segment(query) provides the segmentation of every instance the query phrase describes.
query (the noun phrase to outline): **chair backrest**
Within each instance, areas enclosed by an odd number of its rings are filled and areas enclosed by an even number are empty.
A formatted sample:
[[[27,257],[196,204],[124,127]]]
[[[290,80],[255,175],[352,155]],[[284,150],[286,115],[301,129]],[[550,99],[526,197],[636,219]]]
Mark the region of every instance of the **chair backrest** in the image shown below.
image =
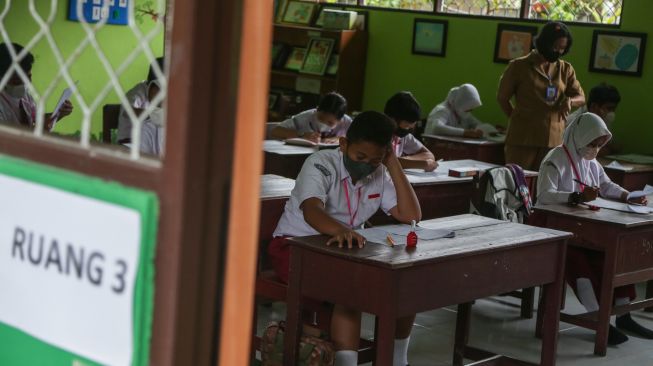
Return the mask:
[[[102,114],[103,118],[102,141],[106,143],[112,143],[111,135],[111,131],[118,128],[119,116],[121,108],[121,104],[108,104],[103,106]]]

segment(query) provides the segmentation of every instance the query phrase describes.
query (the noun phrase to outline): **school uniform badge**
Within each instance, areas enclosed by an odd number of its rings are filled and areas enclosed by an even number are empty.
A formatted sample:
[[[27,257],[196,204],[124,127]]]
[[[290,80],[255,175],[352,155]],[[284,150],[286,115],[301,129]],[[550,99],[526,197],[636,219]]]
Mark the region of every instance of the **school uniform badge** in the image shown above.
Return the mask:
[[[325,177],[329,177],[331,174],[329,170],[324,166],[320,164],[316,163],[314,165]]]

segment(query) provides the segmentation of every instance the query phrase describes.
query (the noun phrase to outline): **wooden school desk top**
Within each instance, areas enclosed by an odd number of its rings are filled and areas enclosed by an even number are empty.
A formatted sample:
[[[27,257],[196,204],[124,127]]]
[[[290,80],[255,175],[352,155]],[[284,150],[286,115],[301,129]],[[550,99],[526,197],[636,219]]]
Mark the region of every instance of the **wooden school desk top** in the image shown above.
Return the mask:
[[[391,268],[398,268],[438,262],[451,257],[464,256],[471,253],[476,253],[532,244],[536,244],[543,241],[571,237],[569,233],[548,229],[513,223],[470,214],[465,214],[419,222],[420,226],[431,229],[445,229],[455,231],[456,237],[431,240],[419,240],[417,247],[414,251],[407,251],[404,246],[389,247],[385,244],[369,243],[361,249],[344,250],[335,246],[325,246],[327,236],[320,235],[290,239],[294,245],[300,246],[339,257],[344,257],[354,261],[363,262],[376,266]]]
[[[325,245],[327,236],[316,236],[292,238],[290,273],[284,365],[293,365],[300,328],[301,302],[303,296],[346,306],[376,315],[378,320],[376,343],[376,364],[380,366],[392,365],[395,320],[400,317],[455,304],[468,303],[474,300],[531,286],[544,285],[544,295],[542,306],[544,316],[541,365],[553,366],[555,362],[559,311],[563,281],[564,257],[567,239],[571,237],[570,233],[501,221],[473,215],[462,215],[420,222],[423,227],[454,230],[457,237],[432,240],[420,240],[414,250],[408,252],[404,246],[389,247],[381,244],[369,243],[362,249],[344,249]],[[467,346],[469,321],[459,317],[455,348],[458,354],[470,359],[478,359],[472,353],[475,348]],[[512,363],[502,357],[500,365],[528,365],[521,361]]]
[[[623,166],[633,168],[629,170],[618,169],[607,167],[615,159],[603,158],[597,158],[612,181],[630,191],[643,189],[646,184],[653,184],[653,165],[638,164],[623,161],[619,161]]]
[[[286,145],[283,141],[275,140],[265,140],[263,149],[264,151],[264,174],[274,174],[293,179],[296,179],[305,161],[310,155],[319,150],[316,148],[291,145]]]
[[[493,141],[480,138],[479,139],[462,137],[462,136],[433,135],[428,134],[423,134],[422,137],[425,138],[431,138],[440,140],[460,143],[464,144],[475,145],[504,145],[504,142]]]
[[[632,228],[647,225],[653,225],[653,214],[641,214],[631,213],[602,208],[598,211],[589,210],[585,205],[579,205],[574,207],[564,204],[538,205],[534,208],[548,214],[556,214],[573,217],[584,221],[588,221],[625,228]],[[653,207],[652,197],[649,197],[649,207]]]
[[[272,174],[265,174],[261,176],[261,189],[260,196],[262,200],[274,199],[277,198],[284,198],[286,199],[290,197],[291,192],[295,185],[295,180]]]
[[[460,160],[456,160],[442,161],[438,163],[438,167],[433,175],[424,175],[406,174],[409,181],[413,186],[468,182],[473,180],[473,177],[452,177],[448,175],[449,169],[456,168],[471,167],[478,168],[480,172],[484,172],[492,168],[499,167],[500,165],[469,159],[462,159]],[[534,171],[525,170],[524,174],[526,178],[530,178],[537,177],[538,172]]]

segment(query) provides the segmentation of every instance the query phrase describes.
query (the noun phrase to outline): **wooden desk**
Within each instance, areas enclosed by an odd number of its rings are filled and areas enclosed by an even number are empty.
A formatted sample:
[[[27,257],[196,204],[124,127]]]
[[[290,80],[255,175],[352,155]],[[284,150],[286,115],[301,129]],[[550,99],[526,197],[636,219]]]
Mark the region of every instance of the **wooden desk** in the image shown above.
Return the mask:
[[[598,314],[594,313],[574,315],[561,314],[562,321],[595,330],[596,334],[594,353],[603,357],[606,353],[608,327],[611,314],[619,314],[653,305],[653,299],[638,301],[625,306],[613,307],[613,291],[615,287],[642,282],[653,279],[653,215],[645,215],[631,214],[605,209],[598,211],[591,211],[584,207],[570,207],[566,205],[540,205],[535,209],[546,216],[546,227],[573,232],[576,237],[568,244],[603,252],[605,256],[600,294],[598,294],[599,310]]]
[[[376,365],[392,365],[395,319],[405,316],[454,304],[460,304],[457,324],[454,364],[462,364],[462,357],[474,359],[482,352],[467,345],[470,315],[470,301],[523,288],[544,285],[542,365],[555,365],[555,360],[566,242],[570,234],[557,231],[495,220],[473,215],[461,215],[419,223],[425,227],[450,229],[456,232],[456,238],[419,242],[415,250],[407,252],[404,246],[392,248],[370,242],[362,249],[345,250],[325,245],[327,236],[312,236],[291,239],[291,256],[284,365],[295,365],[301,310],[300,299],[304,296],[343,305],[376,315],[378,321],[376,331]],[[505,365],[513,363],[503,358],[506,363],[491,363]]]
[[[504,147],[504,143],[490,141],[481,139],[472,139],[460,137],[437,135],[430,135],[424,134],[422,138],[425,146],[435,155],[437,159],[442,158],[449,160],[472,159],[501,165],[505,164]]]
[[[271,174],[261,175],[261,211],[259,231],[259,240],[264,241],[268,241],[272,239],[272,235],[283,212],[286,203],[295,184],[295,180]]]
[[[293,179],[297,178],[304,162],[311,154],[317,151],[317,148],[306,147],[290,145],[286,145],[282,141],[274,140],[265,140],[263,149],[265,154],[264,159],[264,174],[274,174]]]
[[[610,178],[614,182],[626,189],[630,191],[643,189],[646,184],[653,184],[653,165],[638,164],[621,161],[620,162],[623,166],[633,167],[633,169],[627,171],[605,167],[614,160],[613,159],[599,158],[598,160],[602,165],[606,173]]]

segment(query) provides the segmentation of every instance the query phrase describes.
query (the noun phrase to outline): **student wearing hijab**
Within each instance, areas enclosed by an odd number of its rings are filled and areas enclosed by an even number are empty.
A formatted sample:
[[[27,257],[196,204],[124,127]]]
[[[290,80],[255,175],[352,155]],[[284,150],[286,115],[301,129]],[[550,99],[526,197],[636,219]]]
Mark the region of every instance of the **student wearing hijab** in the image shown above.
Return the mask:
[[[617,88],[611,85],[605,83],[601,83],[590,90],[588,98],[587,105],[579,108],[567,118],[567,125],[584,113],[589,111],[601,117],[606,124],[609,130],[613,131],[612,125],[615,119],[615,112],[621,100],[620,94]],[[623,148],[614,142],[613,138],[609,143],[600,150],[600,156],[619,153]]]
[[[566,119],[572,108],[580,107],[585,104],[585,96],[580,84],[576,78],[575,71],[571,64],[559,59],[570,51],[572,44],[572,35],[563,23],[550,22],[543,27],[535,41],[536,50],[525,56],[512,60],[501,77],[496,99],[509,121],[505,145],[505,162],[518,164],[525,169],[536,170],[539,166],[542,159],[551,148],[561,144]]]
[[[595,159],[600,149],[611,139],[612,135],[603,121],[598,115],[589,112],[581,115],[573,121],[565,131],[562,145],[556,147],[547,154],[540,167],[537,186],[538,204],[568,203],[573,205],[594,200],[599,196],[606,198],[627,202],[628,191],[611,181],[604,171],[600,163]],[[604,253],[569,245],[567,255],[567,266],[566,280],[574,290],[582,305],[590,312],[598,311],[597,295],[602,287],[600,282],[603,264]],[[629,338],[617,329],[625,330],[644,338],[653,339],[653,332],[635,322],[628,312],[626,314],[617,317],[616,324],[617,328],[610,326],[608,344],[615,345],[625,342]],[[629,304],[636,296],[635,288],[632,284],[614,289],[614,301],[617,306]],[[631,200],[631,203],[646,204],[646,197]]]
[[[486,133],[498,132],[493,126],[483,123],[472,115],[471,111],[482,105],[479,93],[475,87],[471,84],[464,84],[450,90],[445,101],[437,105],[429,114],[425,130],[425,134],[431,134],[457,136],[461,136],[469,138],[482,138],[485,130]]]

